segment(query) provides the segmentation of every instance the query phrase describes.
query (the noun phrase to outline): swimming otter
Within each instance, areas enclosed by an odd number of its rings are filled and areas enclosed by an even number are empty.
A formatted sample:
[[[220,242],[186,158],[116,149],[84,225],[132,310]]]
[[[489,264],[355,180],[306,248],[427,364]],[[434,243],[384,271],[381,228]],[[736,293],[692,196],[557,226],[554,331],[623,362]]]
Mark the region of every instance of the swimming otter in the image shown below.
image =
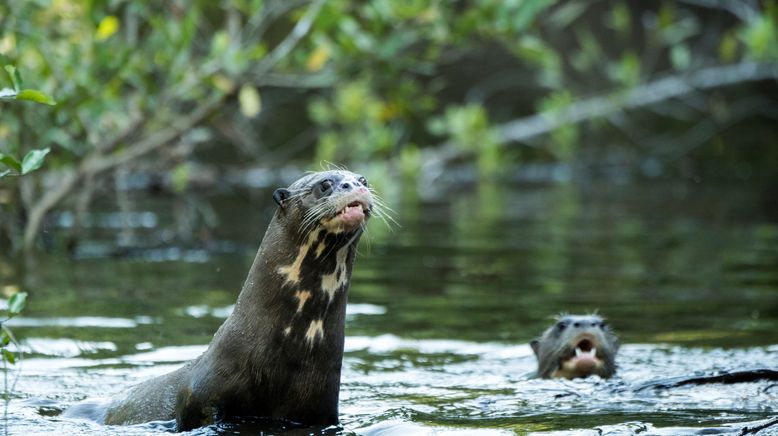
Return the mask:
[[[615,335],[602,318],[596,315],[565,315],[557,318],[556,324],[550,327],[539,337],[529,342],[538,360],[537,376],[544,378],[563,378],[572,379],[596,374],[604,378],[611,377],[616,371],[615,357],[619,347],[619,343]]]
[[[330,425],[338,423],[338,402],[344,342],[345,310],[357,243],[370,216],[378,212],[374,207],[375,201],[364,177],[347,171],[337,170],[307,174],[285,189],[277,189],[272,196],[279,206],[265,234],[232,313],[218,330],[205,353],[178,370],[142,383],[102,408],[87,404],[74,406],[65,416],[89,416],[107,424],[120,425],[175,419],[179,432],[240,416],[249,416],[285,420],[306,425]]]

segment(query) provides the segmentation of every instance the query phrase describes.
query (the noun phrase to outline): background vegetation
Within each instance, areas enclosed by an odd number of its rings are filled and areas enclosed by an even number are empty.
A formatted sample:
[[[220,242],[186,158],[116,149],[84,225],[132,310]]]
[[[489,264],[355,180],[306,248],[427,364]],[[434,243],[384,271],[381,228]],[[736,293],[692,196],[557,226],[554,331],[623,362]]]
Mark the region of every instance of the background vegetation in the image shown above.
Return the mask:
[[[40,233],[54,210],[73,212],[73,245],[93,198],[122,198],[122,192],[133,188],[177,193],[242,181],[253,187],[285,178],[284,168],[316,168],[324,161],[355,166],[371,174],[400,179],[411,191],[434,182],[582,180],[596,176],[630,181],[639,178],[678,177],[696,181],[712,177],[770,185],[778,167],[775,126],[778,65],[778,4],[774,1],[685,0],[681,1],[421,0],[377,0],[361,2],[341,0],[128,1],[118,0],[39,0],[0,3],[0,63],[22,70],[26,80],[57,100],[57,106],[0,103],[0,153],[19,158],[34,150],[50,150],[40,171],[20,179],[0,163],[0,245],[6,254],[48,245]],[[12,88],[12,73],[0,85]]]

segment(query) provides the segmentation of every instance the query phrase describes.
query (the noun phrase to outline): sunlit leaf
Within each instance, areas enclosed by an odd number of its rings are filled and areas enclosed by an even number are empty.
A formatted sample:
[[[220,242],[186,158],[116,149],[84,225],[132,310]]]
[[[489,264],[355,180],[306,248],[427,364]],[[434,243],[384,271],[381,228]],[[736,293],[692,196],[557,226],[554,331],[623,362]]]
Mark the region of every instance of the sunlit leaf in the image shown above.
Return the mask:
[[[171,182],[174,192],[181,193],[185,191],[191,177],[191,166],[187,161],[178,165],[172,170],[171,175]]]
[[[4,177],[11,173],[11,170],[3,170],[5,171],[0,171],[0,178]]]
[[[219,56],[223,55],[226,51],[229,45],[229,37],[227,33],[223,31],[215,32],[211,39],[211,53],[215,56]]]
[[[261,100],[259,92],[255,87],[245,83],[241,88],[239,92],[239,100],[241,113],[248,118],[254,118],[261,112]]]
[[[102,19],[98,26],[96,31],[95,38],[99,41],[103,41],[107,39],[115,33],[118,29],[120,24],[119,19],[115,16],[109,15]]]
[[[15,364],[16,360],[16,356],[9,350],[7,349],[3,349],[2,352],[4,360],[5,360],[11,364]]]
[[[26,100],[49,105],[56,105],[56,101],[50,96],[38,90],[28,89],[24,89],[17,94],[16,97],[17,100]]]
[[[529,1],[522,2],[517,9],[513,17],[514,23],[514,30],[523,30],[534,20],[536,16],[550,4],[550,0],[527,0]]]
[[[17,94],[18,93],[14,90],[10,88],[4,88],[0,89],[0,99],[15,99]]]
[[[774,20],[765,16],[749,24],[744,33],[744,41],[751,52],[750,55],[757,59],[774,59],[778,58],[778,48],[775,42],[778,37],[778,29]]]
[[[738,49],[738,42],[736,38],[730,33],[723,36],[719,45],[719,56],[722,61],[730,62],[735,59]]]
[[[611,23],[614,28],[615,29],[625,35],[630,29],[631,18],[629,9],[625,3],[621,2],[614,5],[611,11]]]
[[[22,88],[23,82],[20,74],[18,70],[14,66],[10,65],[6,65],[5,68],[11,79],[13,87],[17,92]]]
[[[330,58],[330,50],[327,46],[321,45],[316,48],[309,56],[306,63],[306,67],[308,71],[313,72],[321,70]]]
[[[683,70],[687,69],[690,65],[691,61],[691,54],[687,45],[685,44],[680,44],[672,46],[670,53],[670,57],[673,65],[677,70]]]
[[[43,149],[32,150],[25,155],[21,164],[21,174],[26,174],[37,169],[42,165],[46,155],[50,152],[50,148]]]
[[[10,297],[8,303],[8,310],[9,314],[14,315],[18,314],[24,309],[26,302],[27,296],[27,292],[19,292]]]
[[[3,329],[1,334],[0,335],[0,345],[2,346],[6,346],[11,342],[11,338],[10,336],[5,329]]]
[[[12,156],[0,153],[0,162],[13,169],[17,171],[21,173],[22,167],[21,163],[17,159]]]
[[[212,82],[215,88],[225,93],[230,93],[234,89],[235,83],[231,79],[226,76],[222,74],[217,74],[212,77]]]
[[[560,27],[565,27],[571,24],[585,12],[590,3],[578,2],[567,2],[555,9],[549,16],[549,21]]]
[[[662,30],[672,25],[676,20],[676,10],[674,2],[663,2],[658,15],[658,22]]]

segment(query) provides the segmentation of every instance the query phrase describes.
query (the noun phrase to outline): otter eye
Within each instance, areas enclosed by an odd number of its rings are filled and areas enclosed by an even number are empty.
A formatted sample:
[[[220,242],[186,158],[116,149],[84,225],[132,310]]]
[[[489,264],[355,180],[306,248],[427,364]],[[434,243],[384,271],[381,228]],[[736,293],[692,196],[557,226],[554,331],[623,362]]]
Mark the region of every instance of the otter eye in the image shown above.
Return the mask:
[[[368,186],[368,182],[366,178],[364,177],[360,177],[358,180],[358,181],[362,186],[366,187]]]
[[[333,181],[329,179],[326,179],[321,182],[320,183],[320,188],[322,192],[326,192],[330,190],[331,189],[333,185]]]
[[[557,323],[557,327],[559,331],[563,331],[568,325],[568,322],[566,321],[561,321]]]

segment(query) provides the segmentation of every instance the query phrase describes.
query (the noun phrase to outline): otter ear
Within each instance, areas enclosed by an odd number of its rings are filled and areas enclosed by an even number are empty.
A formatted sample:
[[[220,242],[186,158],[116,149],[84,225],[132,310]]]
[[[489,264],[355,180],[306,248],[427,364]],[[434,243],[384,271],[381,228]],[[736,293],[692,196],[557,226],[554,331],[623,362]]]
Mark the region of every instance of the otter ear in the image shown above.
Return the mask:
[[[540,343],[538,339],[533,339],[532,341],[531,339],[530,345],[532,349],[536,356],[540,353],[539,352]]]
[[[285,206],[284,202],[292,195],[289,190],[283,188],[279,188],[274,191],[273,196],[274,201],[283,209]]]

